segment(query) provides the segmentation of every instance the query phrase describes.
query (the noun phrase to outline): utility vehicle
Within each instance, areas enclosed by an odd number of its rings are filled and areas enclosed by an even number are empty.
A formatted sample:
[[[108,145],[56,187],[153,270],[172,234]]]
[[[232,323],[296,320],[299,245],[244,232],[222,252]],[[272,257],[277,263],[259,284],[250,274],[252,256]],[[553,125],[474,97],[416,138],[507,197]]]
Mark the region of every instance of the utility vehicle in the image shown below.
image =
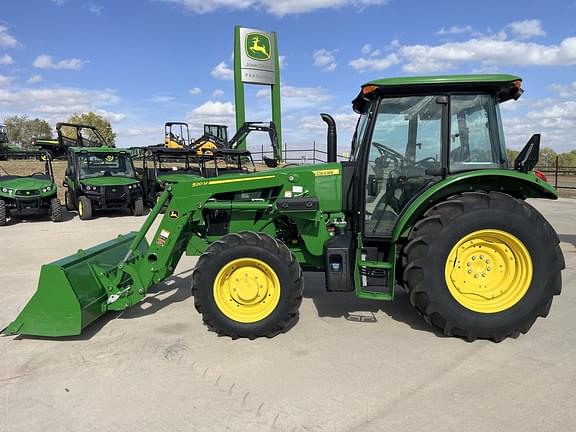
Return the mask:
[[[95,147],[91,148],[79,147],[70,147],[68,154],[68,162],[65,174],[64,185],[67,189],[65,195],[65,201],[68,211],[77,210],[80,219],[85,220],[92,218],[96,210],[128,208],[133,216],[141,216],[144,212],[144,204],[141,184],[136,175],[132,159],[129,152],[123,149],[107,147]]]
[[[45,153],[37,152],[11,152],[5,155],[4,162],[0,166],[0,226],[6,225],[10,219],[17,215],[21,216],[31,213],[47,213],[54,222],[62,222],[62,211],[61,204],[57,196],[57,190],[50,158]]]
[[[362,87],[352,106],[359,115],[350,162],[336,162],[336,132],[332,117],[323,115],[329,129],[328,164],[280,168],[264,172],[184,181],[166,188],[139,232],[128,234],[43,267],[37,292],[6,332],[49,336],[75,335],[106,311],[121,311],[141,301],[151,287],[172,275],[182,254],[201,255],[193,273],[192,291],[196,307],[207,326],[222,335],[251,338],[275,335],[290,328],[296,321],[304,287],[303,270],[323,271],[328,292],[354,292],[360,298],[371,300],[392,300],[399,284],[408,291],[410,302],[429,324],[442,333],[472,340],[480,337],[497,341],[529,330],[536,319],[547,315],[554,296],[560,294],[564,260],[554,228],[524,199],[529,198],[557,199],[557,193],[534,168],[537,161],[540,137],[534,134],[509,170],[498,105],[521,96],[521,77],[502,74],[390,78],[369,82]],[[145,236],[164,205],[168,207],[149,245]]]
[[[69,123],[59,122],[56,126],[57,139],[45,138],[33,138],[32,143],[33,149],[44,152],[52,159],[66,159],[69,147],[94,147],[109,146],[109,145],[95,126],[73,123]]]

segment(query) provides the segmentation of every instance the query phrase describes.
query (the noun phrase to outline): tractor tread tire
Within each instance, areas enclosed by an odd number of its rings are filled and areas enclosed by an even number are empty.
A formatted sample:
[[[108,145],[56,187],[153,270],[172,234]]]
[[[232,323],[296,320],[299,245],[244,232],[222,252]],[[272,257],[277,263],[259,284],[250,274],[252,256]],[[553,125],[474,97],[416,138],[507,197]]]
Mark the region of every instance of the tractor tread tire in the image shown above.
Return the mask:
[[[53,198],[50,202],[50,217],[53,222],[61,222],[63,219],[63,215],[61,203],[59,199],[57,198]]]
[[[298,311],[302,300],[304,285],[301,267],[296,259],[284,243],[266,234],[246,231],[225,235],[219,240],[211,244],[199,259],[193,274],[192,292],[196,309],[203,317],[204,324],[211,330],[221,335],[225,335],[234,339],[243,338],[273,337],[290,329],[298,319]],[[267,257],[258,256],[257,258],[263,260],[274,269],[280,281],[281,287],[281,297],[278,304],[272,313],[263,319],[254,323],[246,324],[239,323],[225,317],[215,304],[213,297],[213,280],[220,270],[221,266],[234,259],[243,258],[248,251],[257,249]],[[217,261],[222,258],[222,263]]]
[[[7,225],[8,215],[8,211],[5,202],[2,200],[0,200],[0,226],[3,226]]]
[[[90,199],[85,196],[81,196],[78,200],[79,201],[78,206],[80,209],[80,203],[82,206],[82,213],[81,215],[79,210],[78,212],[79,218],[82,220],[88,220],[92,218],[93,214],[92,204],[90,200]]]
[[[403,264],[402,278],[408,291],[410,302],[430,325],[439,329],[444,335],[461,337],[469,341],[477,339],[488,339],[496,342],[528,332],[538,317],[546,317],[550,309],[553,297],[560,294],[562,285],[561,270],[565,268],[564,258],[559,246],[559,239],[555,231],[540,213],[524,201],[499,192],[469,192],[455,195],[436,204],[425,213],[422,219],[415,224],[409,236],[409,240],[402,252]],[[519,312],[516,304],[508,310],[494,314],[477,314],[480,315],[498,315],[508,313],[505,324],[467,327],[455,321],[463,317],[454,317],[454,307],[447,305],[444,297],[437,294],[440,290],[448,291],[443,276],[441,282],[429,275],[434,272],[432,263],[439,251],[446,249],[446,236],[459,225],[470,219],[485,217],[487,211],[497,211],[500,216],[508,214],[517,221],[523,219],[524,225],[515,229],[524,231],[525,235],[519,239],[524,243],[529,236],[535,237],[542,252],[533,247],[529,252],[536,253],[540,263],[533,262],[535,272],[532,281],[536,278],[536,271],[542,272],[544,279],[542,286],[531,298],[537,296],[535,303],[522,308],[523,312]],[[531,285],[528,291],[520,301],[525,300],[531,290],[537,290]],[[500,228],[496,226],[479,226],[475,229]],[[466,314],[476,314],[462,307]],[[443,252],[445,261],[447,252]]]

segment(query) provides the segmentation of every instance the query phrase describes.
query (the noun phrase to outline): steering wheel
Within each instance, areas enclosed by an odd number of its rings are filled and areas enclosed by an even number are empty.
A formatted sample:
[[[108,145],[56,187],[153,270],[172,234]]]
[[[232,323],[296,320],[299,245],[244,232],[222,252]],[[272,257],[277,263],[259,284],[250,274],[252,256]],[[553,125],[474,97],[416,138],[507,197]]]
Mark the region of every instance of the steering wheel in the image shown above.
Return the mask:
[[[42,176],[46,175],[46,173],[42,172],[35,172],[31,175],[34,176]]]
[[[393,158],[397,158],[405,161],[405,157],[401,154],[395,150],[384,145],[380,143],[373,141],[372,143],[376,148],[382,152],[387,154]]]
[[[426,157],[424,158],[419,160],[414,163],[417,165],[425,165],[429,162],[434,163],[434,164],[438,162],[435,157]]]

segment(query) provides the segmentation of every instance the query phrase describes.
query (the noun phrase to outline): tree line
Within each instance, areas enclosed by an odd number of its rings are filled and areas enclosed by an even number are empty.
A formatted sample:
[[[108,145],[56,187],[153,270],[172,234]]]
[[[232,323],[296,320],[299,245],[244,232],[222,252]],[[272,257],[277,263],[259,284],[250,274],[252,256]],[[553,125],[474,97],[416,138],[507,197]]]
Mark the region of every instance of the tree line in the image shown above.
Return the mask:
[[[3,118],[3,123],[6,127],[8,141],[10,145],[15,145],[23,149],[29,149],[32,145],[32,139],[37,138],[51,139],[55,137],[55,133],[47,121],[37,118],[30,118],[25,115],[16,115]],[[68,123],[74,123],[92,126],[98,130],[108,144],[114,147],[116,135],[112,129],[110,122],[102,116],[93,112],[78,114],[73,114],[65,121]],[[70,138],[75,139],[75,131],[70,128],[63,128],[63,135]],[[91,131],[83,131],[83,135],[90,140],[96,140]]]

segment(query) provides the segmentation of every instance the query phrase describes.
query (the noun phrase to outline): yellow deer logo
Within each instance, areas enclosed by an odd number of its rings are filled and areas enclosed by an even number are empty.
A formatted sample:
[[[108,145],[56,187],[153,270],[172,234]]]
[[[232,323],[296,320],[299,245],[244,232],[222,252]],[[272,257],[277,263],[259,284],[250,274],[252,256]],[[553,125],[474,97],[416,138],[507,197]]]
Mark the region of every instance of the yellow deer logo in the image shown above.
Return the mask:
[[[255,54],[259,52],[262,53],[267,59],[269,56],[265,46],[260,45],[260,39],[258,35],[252,37],[252,44],[253,45],[248,48]]]

